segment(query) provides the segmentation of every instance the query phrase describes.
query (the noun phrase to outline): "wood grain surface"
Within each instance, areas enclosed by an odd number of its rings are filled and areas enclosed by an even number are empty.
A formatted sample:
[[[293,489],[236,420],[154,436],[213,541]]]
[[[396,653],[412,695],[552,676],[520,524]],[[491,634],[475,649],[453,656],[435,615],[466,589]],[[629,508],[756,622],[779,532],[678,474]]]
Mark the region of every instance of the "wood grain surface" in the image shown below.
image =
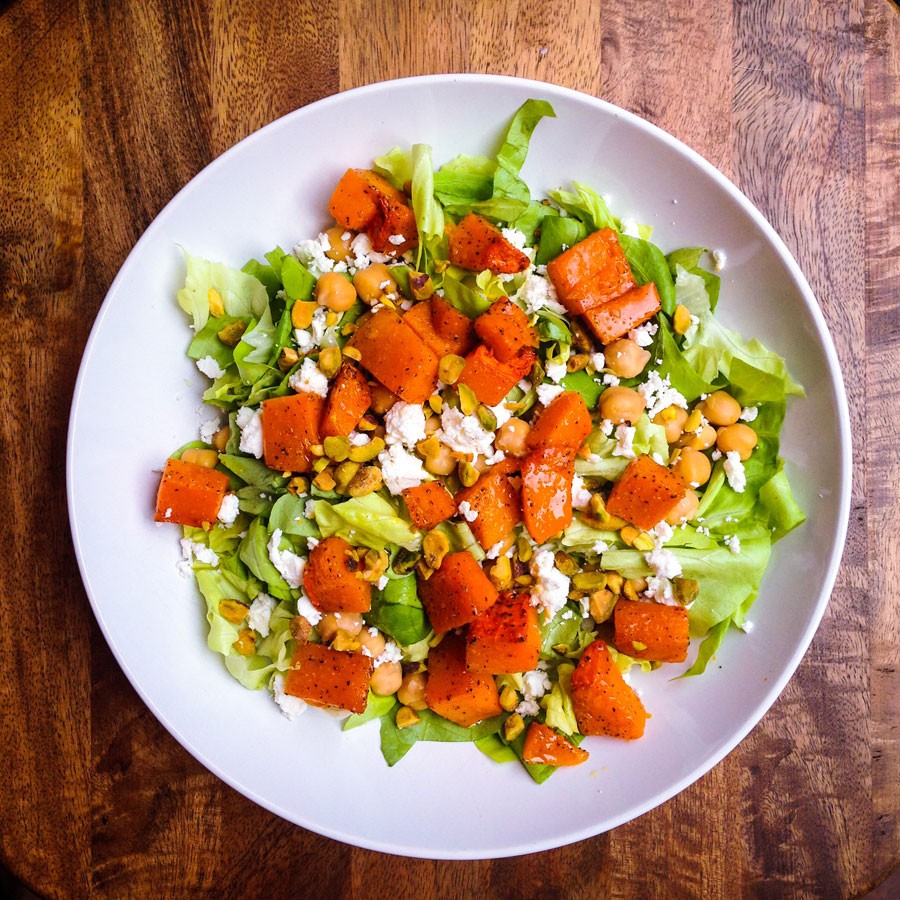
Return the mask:
[[[7,536],[0,559],[0,860],[14,875],[45,897],[542,897],[854,897],[867,893],[900,863],[900,550],[900,454],[897,443],[900,390],[900,14],[889,0],[733,0],[504,2],[500,0],[276,2],[272,0],[15,0],[0,4],[0,235],[0,532]],[[855,446],[852,516],[843,562],[828,612],[798,672],[764,720],[730,756],[677,798],[613,832],[559,850],[507,860],[458,863],[398,859],[346,846],[294,827],[252,804],[202,768],[160,726],[123,677],[92,618],[71,544],[65,503],[64,462],[68,411],[80,357],[104,294],[132,245],[168,200],[206,164],[241,138],[284,113],[340,90],[393,77],[452,71],[516,74],[577,88],[635,111],[681,138],[729,175],[774,224],[804,269],[822,306],[846,372]]]

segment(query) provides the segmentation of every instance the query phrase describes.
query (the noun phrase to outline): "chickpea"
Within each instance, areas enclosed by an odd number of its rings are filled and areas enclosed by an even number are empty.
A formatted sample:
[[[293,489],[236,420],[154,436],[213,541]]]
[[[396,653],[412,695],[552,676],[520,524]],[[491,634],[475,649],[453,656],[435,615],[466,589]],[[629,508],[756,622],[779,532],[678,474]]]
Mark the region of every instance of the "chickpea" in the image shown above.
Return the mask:
[[[374,263],[356,273],[353,279],[353,284],[360,298],[366,303],[371,305],[378,301],[386,294],[398,294],[397,282],[392,275],[389,268],[383,263]]]
[[[664,427],[667,443],[672,444],[676,443],[682,435],[684,425],[688,417],[687,411],[680,407],[672,405],[663,410],[654,417],[653,423]]]
[[[708,449],[715,444],[717,435],[716,429],[708,423],[704,422],[698,430],[684,433],[678,443],[679,446],[689,448],[700,451]]]
[[[728,426],[737,422],[741,413],[741,405],[731,395],[724,391],[714,391],[700,405],[701,410],[706,419],[715,426]]]
[[[627,378],[635,377],[643,371],[650,359],[651,354],[632,340],[625,338],[614,341],[604,348],[604,356],[607,369],[618,377]]]
[[[377,415],[384,415],[394,404],[398,399],[396,395],[387,388],[377,383],[371,390],[371,408]]]
[[[425,672],[413,672],[403,678],[402,683],[398,691],[398,699],[404,705],[416,710],[421,710],[427,707],[425,696],[427,677]]]
[[[458,461],[449,447],[442,444],[437,455],[427,458],[424,463],[424,468],[430,473],[436,475],[449,475],[455,470]]]
[[[529,424],[520,418],[511,418],[498,429],[495,440],[496,447],[509,455],[517,457],[524,457],[527,453],[526,441],[531,429]]]
[[[735,423],[720,429],[717,436],[716,443],[717,448],[723,453],[737,451],[741,460],[746,461],[759,441],[756,432],[746,424],[740,423]]]
[[[328,239],[330,249],[325,251],[325,255],[333,260],[338,262],[345,261],[351,256],[350,243],[354,235],[346,229],[340,226],[336,226],[328,229],[325,233]]]
[[[711,474],[711,463],[705,454],[693,448],[685,447],[679,451],[671,466],[672,470],[679,475],[688,487],[699,487],[707,483]]]
[[[441,420],[439,416],[435,415],[427,419],[425,423],[425,429],[426,435],[430,436],[436,433],[441,427]]]
[[[323,642],[330,643],[334,638],[339,630],[345,631],[352,636],[358,635],[363,627],[363,617],[358,613],[351,613],[346,612],[342,613],[325,613],[316,628]]]
[[[637,391],[627,387],[615,386],[606,389],[599,398],[599,407],[602,418],[607,419],[617,424],[626,422],[633,423],[639,419],[645,408],[645,398]]]
[[[382,696],[388,696],[397,692],[403,681],[402,668],[400,662],[389,662],[381,665],[374,671],[370,681],[371,690],[376,694]]]
[[[340,273],[329,272],[320,276],[315,287],[315,297],[319,305],[336,312],[343,312],[350,308],[356,300],[356,292],[350,281]]]
[[[678,525],[692,520],[698,511],[700,502],[697,494],[692,490],[688,490],[684,496],[674,508],[669,512],[665,518],[666,522],[671,525]]]
[[[226,451],[226,447],[231,435],[231,431],[229,426],[224,426],[217,431],[213,436],[212,440],[212,444],[218,452],[223,453]]]
[[[358,641],[361,647],[366,649],[373,659],[378,656],[384,651],[386,644],[384,635],[374,627],[368,627],[361,630],[358,635]]]

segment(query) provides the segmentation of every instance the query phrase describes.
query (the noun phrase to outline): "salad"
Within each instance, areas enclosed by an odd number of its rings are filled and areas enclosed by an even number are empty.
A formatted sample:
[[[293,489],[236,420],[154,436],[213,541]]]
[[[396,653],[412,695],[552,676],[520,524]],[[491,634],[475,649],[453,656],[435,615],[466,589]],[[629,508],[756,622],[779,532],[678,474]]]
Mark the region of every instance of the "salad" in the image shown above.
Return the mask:
[[[804,521],[779,458],[779,435],[789,394],[803,394],[778,355],[724,327],[716,316],[722,257],[697,246],[662,252],[647,226],[615,217],[601,194],[579,182],[536,199],[520,175],[535,126],[555,112],[545,101],[529,100],[515,113],[494,158],[460,156],[435,169],[430,147],[394,148],[367,168],[349,168],[334,187],[328,209],[333,225],[287,252],[278,247],[238,269],[191,255],[178,301],[194,328],[187,353],[210,380],[200,436],[167,459],[157,495],[156,521],[181,525],[182,573],[194,577],[206,606],[209,646],[246,688],[266,690],[292,720],[310,705],[343,711],[345,730],[379,719],[383,756],[393,766],[417,741],[468,741],[498,762],[520,760],[535,781],[587,759],[586,735],[638,740],[651,722],[638,692],[642,674],[668,664],[677,677],[701,675],[731,626],[744,630],[774,543]]]

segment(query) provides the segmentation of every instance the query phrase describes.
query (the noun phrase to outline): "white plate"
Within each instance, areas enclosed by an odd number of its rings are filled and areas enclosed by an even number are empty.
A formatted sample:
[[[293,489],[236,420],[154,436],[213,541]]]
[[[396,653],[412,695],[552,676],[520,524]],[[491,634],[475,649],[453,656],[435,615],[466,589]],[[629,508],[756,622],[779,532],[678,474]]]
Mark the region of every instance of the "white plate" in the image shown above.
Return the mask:
[[[142,236],[111,286],[87,345],[73,401],[68,444],[69,510],[81,572],[101,628],[129,680],[157,717],[189,752],[241,793],[291,822],[351,844],[403,855],[442,858],[488,858],[538,851],[592,836],[632,819],[684,789],[729,752],[763,716],[796,668],[822,616],[835,578],[848,518],[850,467],[849,421],[838,363],[823,317],[806,281],[781,240],[744,196],[700,156],[655,127],[600,100],[542,83],[490,76],[434,76],[373,85],[319,101],[271,124],[215,160],[175,197]],[[430,143],[438,165],[459,153],[491,153],[514,111],[529,96],[552,101],[558,118],[539,123],[523,175],[536,194],[575,178],[609,195],[614,212],[654,225],[654,240],[665,250],[691,245],[712,246],[728,253],[719,312],[726,324],[758,337],[787,357],[793,375],[809,389],[809,398],[791,403],[782,443],[792,483],[810,522],[777,545],[752,617],[756,627],[751,635],[730,634],[704,677],[672,682],[665,668],[639,680],[651,715],[645,738],[634,743],[589,738],[590,762],[536,786],[517,765],[497,766],[469,745],[419,744],[392,770],[383,763],[374,724],[343,734],[334,718],[315,710],[289,723],[266,696],[242,689],[206,647],[203,605],[192,584],[177,574],[178,530],[151,522],[160,464],[172,450],[197,434],[200,393],[207,381],[183,354],[190,335],[174,297],[185,272],[180,248],[238,266],[279,244],[286,248],[324,227],[329,193],[347,166],[367,166],[373,157],[397,144]]]

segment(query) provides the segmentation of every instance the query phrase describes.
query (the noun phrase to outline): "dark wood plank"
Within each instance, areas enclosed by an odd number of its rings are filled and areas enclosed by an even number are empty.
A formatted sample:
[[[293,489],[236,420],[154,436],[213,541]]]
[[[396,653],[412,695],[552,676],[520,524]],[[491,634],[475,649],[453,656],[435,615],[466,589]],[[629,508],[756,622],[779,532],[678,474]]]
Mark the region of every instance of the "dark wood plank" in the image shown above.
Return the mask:
[[[900,336],[900,193],[897,189],[900,157],[900,11],[888,3],[871,0],[866,4],[866,199],[866,342],[867,356],[866,381],[868,438],[871,451],[865,459],[869,506],[867,534],[874,564],[869,571],[870,684],[872,816],[870,820],[873,862],[867,874],[875,882],[900,864],[900,802],[897,795],[900,782],[900,652],[896,636],[900,631],[900,610],[896,601],[896,576],[900,567],[897,544],[893,537],[900,522],[897,500],[900,495],[900,459],[896,450],[896,418],[900,403],[897,373],[897,347]]]
[[[83,751],[89,740],[89,612],[75,574],[77,568],[68,533],[64,486],[67,409],[91,315],[77,312],[82,285],[83,181],[77,16],[68,3],[19,3],[0,19],[0,204],[0,297],[4,326],[0,331],[0,409],[0,446],[5,470],[0,482],[0,526],[4,535],[0,613],[0,719],[6,787],[0,794],[0,855],[11,870],[45,894],[59,896],[68,888],[74,896],[85,891],[90,870],[89,757]]]

